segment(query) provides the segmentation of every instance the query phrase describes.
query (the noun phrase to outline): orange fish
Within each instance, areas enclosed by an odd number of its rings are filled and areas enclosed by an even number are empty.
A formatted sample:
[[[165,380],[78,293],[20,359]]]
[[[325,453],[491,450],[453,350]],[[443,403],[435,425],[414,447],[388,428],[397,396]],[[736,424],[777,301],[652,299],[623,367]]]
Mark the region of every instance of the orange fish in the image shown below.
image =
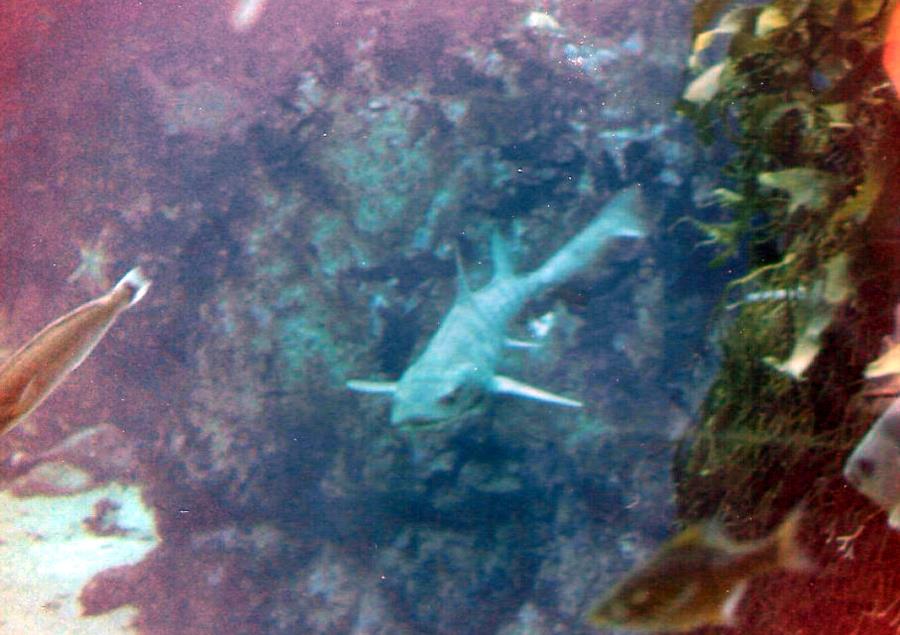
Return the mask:
[[[740,543],[730,539],[716,523],[711,521],[690,526],[664,544],[652,558],[629,574],[591,608],[586,619],[595,626],[639,632],[684,632],[708,625],[734,626],[736,608],[752,578],[780,568],[810,572],[815,567],[799,547],[796,538],[802,511],[798,508],[786,518],[773,534],[760,540]]]
[[[80,306],[49,324],[0,366],[0,435],[5,434],[40,405],[43,401],[90,353],[102,338],[121,312],[142,298],[150,284],[144,277],[138,267],[130,271],[106,294]]]
[[[893,10],[889,22],[882,59],[884,67],[896,91],[900,94],[900,3],[898,3]]]

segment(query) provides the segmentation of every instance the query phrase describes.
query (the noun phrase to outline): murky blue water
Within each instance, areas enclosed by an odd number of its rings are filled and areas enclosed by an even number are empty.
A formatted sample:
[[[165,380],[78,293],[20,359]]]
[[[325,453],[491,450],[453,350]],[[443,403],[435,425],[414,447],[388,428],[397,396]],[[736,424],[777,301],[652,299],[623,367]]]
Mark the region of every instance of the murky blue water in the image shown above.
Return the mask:
[[[145,298],[121,314],[94,351],[39,408],[0,440],[3,511],[0,533],[0,631],[12,633],[447,634],[540,635],[599,632],[584,619],[590,605],[673,533],[676,509],[672,468],[679,442],[691,428],[720,360],[715,344],[725,284],[747,271],[741,253],[715,268],[698,229],[682,219],[722,220],[724,212],[706,205],[721,168],[674,106],[685,89],[692,3],[581,2],[306,2],[240,0],[236,3],[32,2],[12,11],[0,125],[3,146],[0,245],[0,349],[7,356],[59,315],[105,293],[135,265],[153,282]],[[641,194],[617,212],[609,204],[628,190]]]

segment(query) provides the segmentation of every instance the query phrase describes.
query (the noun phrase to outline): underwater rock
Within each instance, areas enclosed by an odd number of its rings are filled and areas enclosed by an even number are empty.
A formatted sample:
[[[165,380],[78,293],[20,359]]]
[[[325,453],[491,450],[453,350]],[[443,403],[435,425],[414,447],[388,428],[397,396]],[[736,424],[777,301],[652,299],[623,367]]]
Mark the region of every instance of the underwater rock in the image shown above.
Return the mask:
[[[111,612],[132,603],[136,597],[135,589],[139,587],[140,581],[140,568],[133,565],[121,565],[114,567],[107,568],[94,575],[80,591],[79,599],[82,609],[82,614],[89,617],[100,615]]]
[[[401,614],[406,615],[417,628],[444,635],[466,632],[492,632],[511,611],[513,600],[526,588],[528,572],[533,565],[531,557],[522,551],[521,533],[527,533],[527,528],[514,526],[499,530],[497,534],[455,531],[450,528],[405,526],[391,544],[380,548],[375,569],[383,573],[382,585],[399,604]]]
[[[359,574],[351,570],[347,565],[336,558],[333,548],[326,546],[311,564],[302,580],[301,589],[300,614],[304,623],[304,632],[315,633],[328,633],[345,632],[349,630],[360,598]]]
[[[445,432],[402,437],[384,425],[385,412],[347,399],[342,382],[364,366],[386,375],[404,367],[453,299],[455,251],[472,263],[487,260],[491,233],[497,229],[516,237],[520,270],[529,270],[593,217],[610,192],[637,181],[671,210],[686,204],[678,187],[694,169],[682,129],[670,122],[650,126],[664,107],[640,92],[648,82],[663,91],[671,59],[643,59],[623,37],[614,60],[589,77],[558,65],[558,45],[518,31],[470,47],[383,37],[379,20],[343,59],[297,68],[293,88],[260,119],[233,90],[204,80],[176,86],[147,75],[168,147],[178,145],[179,190],[165,204],[183,211],[146,227],[164,227],[167,240],[161,262],[178,270],[171,298],[190,298],[192,308],[166,325],[167,346],[191,371],[175,396],[180,414],[152,423],[149,500],[157,512],[164,544],[142,565],[99,575],[82,596],[91,613],[134,602],[140,608],[139,627],[152,634],[230,633],[491,633],[500,628],[579,628],[579,607],[596,591],[597,573],[625,565],[615,537],[631,531],[641,542],[667,512],[664,432],[611,454],[593,433],[608,419],[661,428],[659,384],[675,370],[660,367],[666,350],[686,329],[670,320],[683,294],[670,292],[673,279],[690,277],[673,258],[667,271],[654,264],[667,239],[653,236],[653,252],[639,262],[623,256],[599,279],[592,272],[537,304],[515,327],[520,338],[534,315],[561,315],[540,350],[513,352],[509,371],[584,396],[588,411],[577,419],[500,400],[486,416],[457,421]],[[246,537],[249,525],[279,525],[287,555]],[[439,56],[415,59],[413,77],[395,77],[391,63],[418,45]],[[115,513],[98,510],[90,522],[102,532],[115,530]],[[692,304],[687,323],[702,331],[703,298]],[[476,287],[490,275],[489,266],[471,265]],[[640,88],[630,86],[644,64],[663,69],[643,74]],[[512,10],[506,26],[519,24],[526,14]],[[664,500],[658,516],[648,510]]]
[[[68,495],[88,491],[93,485],[91,476],[84,470],[76,466],[60,463],[43,463],[24,475],[12,481],[9,486],[10,492],[17,497],[46,496],[57,496]]]
[[[299,316],[274,319],[263,330],[245,301],[248,297],[242,288],[234,288],[211,302],[230,314],[233,324],[231,336],[207,340],[196,354],[199,380],[189,394],[187,417],[166,432],[167,452],[180,475],[168,474],[163,480],[174,479],[171,485],[162,485],[162,491],[185,479],[197,493],[198,521],[213,499],[218,501],[219,509],[213,512],[222,520],[230,514],[254,514],[257,519],[284,516],[287,502],[300,515],[305,491],[313,489],[327,466],[323,463],[334,441],[328,412],[341,416],[335,388],[329,386],[330,369],[322,356],[335,353],[329,342],[330,338],[317,316],[314,323]],[[166,515],[176,525],[192,524],[191,516],[170,508]],[[207,326],[212,329],[221,328],[220,316],[211,317]],[[281,389],[277,376],[294,378]],[[284,354],[274,362],[273,347]],[[164,496],[154,489],[153,498]],[[202,523],[215,522],[212,516]]]
[[[503,626],[497,631],[497,635],[552,635],[559,632],[559,628],[555,628],[549,624],[550,620],[532,603],[528,602],[521,607],[517,613],[514,620]]]
[[[29,459],[28,466],[46,462],[62,462],[75,465],[91,473],[98,483],[112,480],[131,481],[136,477],[137,467],[133,447],[133,441],[123,430],[109,423],[102,423],[79,431],[71,435],[50,449]]]
[[[34,456],[26,455],[18,459],[10,472],[18,475],[9,485],[11,491],[18,496],[49,495],[60,495],[86,491],[111,481],[134,482],[140,468],[133,450],[132,442],[121,430],[110,424],[100,424],[74,433],[52,448]]]
[[[186,135],[208,140],[241,139],[250,121],[249,105],[233,90],[222,83],[200,80],[182,87],[176,87],[166,82],[147,66],[139,66],[138,70],[142,79],[152,92],[164,134],[168,136]]]
[[[522,482],[514,473],[497,473],[497,466],[471,461],[461,467],[458,478],[458,486],[464,490],[470,488],[482,494],[510,494],[521,491],[524,487]]]
[[[0,524],[0,561],[16,565],[0,568],[0,602],[4,608],[0,621],[0,631],[12,633],[70,633],[77,635],[138,632],[130,626],[135,610],[124,606],[127,602],[116,604],[116,611],[100,616],[90,613],[83,614],[78,604],[79,590],[95,575],[109,568],[127,567],[141,560],[157,543],[152,511],[143,506],[139,489],[135,487],[110,484],[90,491],[62,496],[35,496],[25,499],[17,499],[4,492],[0,493],[0,503],[4,511]],[[116,535],[97,535],[84,525],[84,519],[91,517],[93,508],[102,500],[113,501],[119,506],[118,519],[122,531]]]
[[[290,583],[282,586],[277,591],[273,607],[269,608],[270,619],[274,622],[271,633],[285,635],[300,632],[316,635],[344,634],[349,635],[405,635],[412,632],[392,616],[389,602],[384,596],[382,583],[383,577],[365,569],[332,544],[325,544],[312,561],[295,576]]]
[[[361,103],[357,111],[336,116],[331,131],[331,137],[320,144],[322,166],[329,181],[349,198],[352,227],[344,228],[340,233],[345,236],[354,229],[379,240],[358,241],[364,264],[378,257],[372,250],[372,246],[409,248],[413,232],[420,224],[421,217],[452,170],[455,154],[452,147],[436,132],[427,128],[419,135],[410,125],[422,108],[414,96],[395,95],[376,111]]]
[[[296,544],[277,529],[263,525],[241,528],[232,525],[208,532],[196,533],[185,542],[163,542],[139,563],[100,571],[84,588],[80,597],[86,615],[102,615],[128,603],[139,609],[135,622],[142,632],[156,635],[199,634],[212,632],[258,634],[265,632],[264,607],[274,579],[286,576],[296,564]]]

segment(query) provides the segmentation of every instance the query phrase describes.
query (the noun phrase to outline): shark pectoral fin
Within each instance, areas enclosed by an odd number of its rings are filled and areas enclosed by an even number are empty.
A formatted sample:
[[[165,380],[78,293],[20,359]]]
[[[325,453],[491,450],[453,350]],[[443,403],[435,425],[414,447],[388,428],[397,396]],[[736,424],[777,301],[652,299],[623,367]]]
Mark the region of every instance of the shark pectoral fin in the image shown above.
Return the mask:
[[[393,394],[396,390],[396,382],[385,382],[362,380],[348,380],[345,386],[354,391],[367,393],[384,394]]]
[[[523,349],[532,349],[541,348],[542,344],[538,342],[534,342],[522,340],[507,338],[505,341],[505,345],[510,348]]]
[[[581,402],[563,397],[526,384],[505,376],[497,375],[493,379],[492,392],[513,395],[545,402],[558,405],[578,408],[584,406]]]

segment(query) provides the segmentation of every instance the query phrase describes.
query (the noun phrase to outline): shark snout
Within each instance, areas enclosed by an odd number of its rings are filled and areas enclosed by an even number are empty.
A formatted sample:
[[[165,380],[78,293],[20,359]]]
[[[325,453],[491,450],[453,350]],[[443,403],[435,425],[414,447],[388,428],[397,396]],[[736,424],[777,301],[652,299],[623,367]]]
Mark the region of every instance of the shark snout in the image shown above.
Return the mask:
[[[423,415],[398,415],[392,412],[390,422],[392,426],[405,429],[423,428],[446,422],[446,419],[425,416]]]
[[[408,424],[412,424],[421,419],[420,418],[412,417],[405,414],[396,410],[398,409],[392,409],[390,417],[390,423],[396,426]]]
[[[420,426],[435,423],[439,419],[419,409],[408,407],[405,403],[395,401],[391,410],[390,419],[390,423],[395,426]]]

